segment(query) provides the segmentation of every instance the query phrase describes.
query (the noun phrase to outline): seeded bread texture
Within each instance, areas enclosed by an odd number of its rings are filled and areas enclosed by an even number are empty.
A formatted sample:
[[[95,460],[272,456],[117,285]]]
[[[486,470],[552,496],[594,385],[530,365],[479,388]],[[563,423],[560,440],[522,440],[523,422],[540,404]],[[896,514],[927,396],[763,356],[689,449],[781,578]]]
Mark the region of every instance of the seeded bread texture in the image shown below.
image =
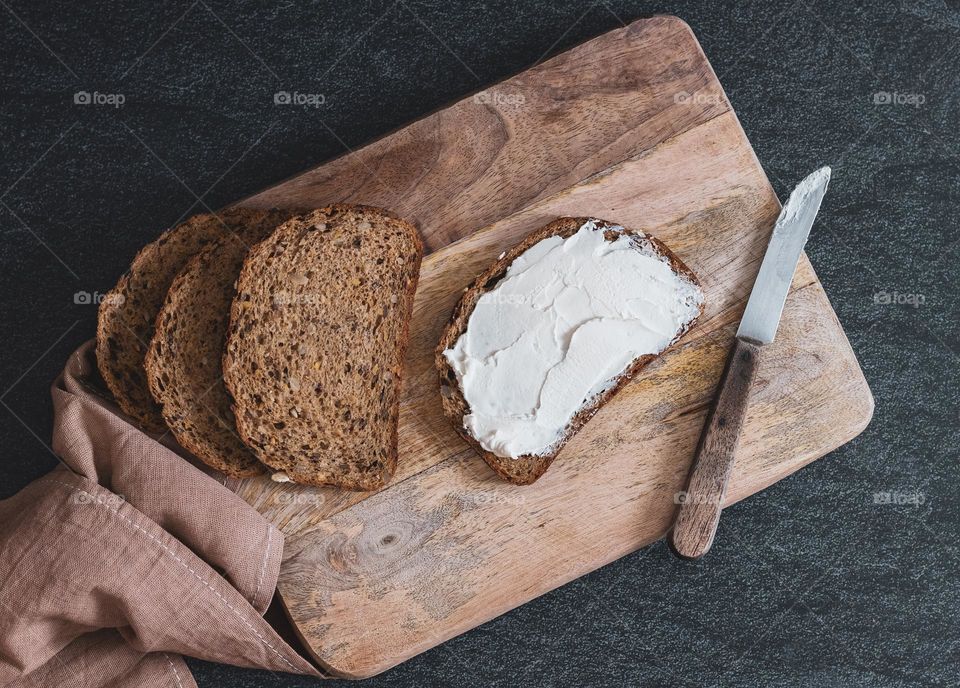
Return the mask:
[[[658,355],[646,355],[634,360],[630,366],[613,380],[611,385],[602,393],[586,401],[568,424],[559,442],[553,446],[550,453],[541,455],[526,455],[515,458],[501,457],[484,449],[476,439],[464,428],[464,418],[470,411],[455,373],[442,352],[453,347],[461,335],[466,331],[470,317],[480,297],[497,286],[514,260],[533,245],[551,236],[570,237],[586,222],[592,219],[597,226],[605,229],[605,239],[612,241],[622,234],[633,236],[643,243],[644,248],[667,260],[675,273],[703,290],[699,281],[693,272],[659,240],[641,231],[623,228],[613,223],[593,218],[578,218],[562,217],[531,233],[494,263],[469,286],[455,308],[450,321],[442,333],[436,352],[435,361],[440,377],[441,402],[445,413],[459,433],[500,477],[516,485],[530,485],[543,475],[568,441],[631,379]],[[671,346],[695,325],[703,309],[701,301],[700,313],[676,334]]]
[[[423,248],[415,228],[389,212],[366,206],[338,204],[289,220],[248,254],[237,283],[223,362],[224,382],[233,399],[238,434],[261,461],[299,483],[365,490],[381,488],[393,475],[397,461],[397,433],[402,366]]]
[[[144,367],[144,359],[153,334],[155,321],[171,283],[186,263],[208,243],[235,232],[262,215],[262,211],[235,209],[213,214],[197,215],[167,231],[137,254],[128,271],[105,297],[99,306],[96,348],[98,367],[105,382],[121,409],[144,429],[153,432],[164,432],[165,426],[160,408],[151,396]]]
[[[266,468],[243,443],[237,434],[229,397],[222,380],[222,359],[234,290],[244,259],[251,247],[268,237],[272,231],[298,213],[292,211],[273,210],[250,216],[241,229],[208,244],[188,262],[172,283],[157,318],[145,363],[150,391],[161,408],[164,421],[181,445],[206,464],[232,477],[246,477],[264,472]]]

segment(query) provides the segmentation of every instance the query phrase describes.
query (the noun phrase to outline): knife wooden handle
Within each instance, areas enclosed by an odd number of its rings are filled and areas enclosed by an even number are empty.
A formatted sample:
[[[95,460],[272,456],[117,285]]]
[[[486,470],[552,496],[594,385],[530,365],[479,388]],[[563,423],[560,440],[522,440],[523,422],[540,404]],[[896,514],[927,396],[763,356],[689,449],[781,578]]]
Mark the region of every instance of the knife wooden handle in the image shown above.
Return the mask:
[[[734,463],[735,453],[748,405],[750,389],[754,380],[760,356],[761,345],[737,339],[706,422],[693,463],[685,494],[681,494],[680,506],[670,537],[670,543],[674,552],[682,558],[695,559],[703,556],[711,547],[717,527],[728,482]]]

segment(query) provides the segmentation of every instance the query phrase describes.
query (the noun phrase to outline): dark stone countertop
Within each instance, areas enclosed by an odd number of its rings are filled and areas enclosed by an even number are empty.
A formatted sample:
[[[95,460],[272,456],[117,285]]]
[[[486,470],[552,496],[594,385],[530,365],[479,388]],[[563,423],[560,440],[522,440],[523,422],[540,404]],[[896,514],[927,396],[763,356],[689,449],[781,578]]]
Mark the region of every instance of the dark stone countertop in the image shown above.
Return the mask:
[[[0,4],[1,50],[0,297],[5,334],[0,376],[1,498],[51,469],[49,383],[71,350],[94,333],[95,307],[75,302],[74,294],[109,290],[138,249],[178,217],[205,204],[219,207],[343,152],[565,48],[650,13],[675,13],[693,26],[779,195],[820,163],[831,163],[836,175],[807,249],[877,398],[875,419],[860,438],[727,512],[710,558],[696,565],[672,559],[662,543],[646,548],[375,678],[368,685],[628,685],[845,686],[956,685],[960,671],[960,552],[958,548],[958,311],[960,8],[954,0],[857,5],[812,0],[764,3],[533,2],[408,0],[349,3],[112,2],[59,3],[7,0]],[[313,681],[190,661],[200,686],[307,686]],[[305,110],[277,110],[271,99],[279,84],[327,96],[321,115],[336,137]],[[124,94],[121,107],[74,105],[77,91]],[[876,504],[876,493],[898,494],[911,504]]]

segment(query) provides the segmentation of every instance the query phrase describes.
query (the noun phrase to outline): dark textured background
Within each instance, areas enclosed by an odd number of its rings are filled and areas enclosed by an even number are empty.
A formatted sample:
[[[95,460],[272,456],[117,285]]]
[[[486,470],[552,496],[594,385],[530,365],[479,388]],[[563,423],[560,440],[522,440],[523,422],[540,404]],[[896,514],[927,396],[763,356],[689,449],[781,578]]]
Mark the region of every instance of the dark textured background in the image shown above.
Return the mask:
[[[0,296],[3,322],[0,497],[10,495],[55,465],[45,446],[52,427],[48,385],[73,347],[94,334],[95,307],[74,303],[74,293],[109,290],[139,247],[185,214],[226,204],[344,151],[577,43],[649,13],[674,13],[692,24],[779,195],[820,163],[832,163],[836,174],[808,250],[877,398],[875,420],[856,441],[727,512],[711,555],[699,564],[680,563],[658,543],[485,625],[372,680],[369,685],[649,685],[832,686],[957,685],[960,668],[958,513],[958,309],[960,6],[957,2],[877,3],[868,9],[811,0],[742,6],[731,3],[551,2],[411,0],[358,2],[97,2],[55,3],[0,0],[0,98]],[[307,686],[312,681],[190,661],[200,686]],[[273,105],[276,90],[323,93],[327,103],[316,110]],[[76,91],[124,94],[122,108],[74,105]],[[877,92],[897,92],[901,104],[874,104]],[[904,504],[876,504],[878,492]]]

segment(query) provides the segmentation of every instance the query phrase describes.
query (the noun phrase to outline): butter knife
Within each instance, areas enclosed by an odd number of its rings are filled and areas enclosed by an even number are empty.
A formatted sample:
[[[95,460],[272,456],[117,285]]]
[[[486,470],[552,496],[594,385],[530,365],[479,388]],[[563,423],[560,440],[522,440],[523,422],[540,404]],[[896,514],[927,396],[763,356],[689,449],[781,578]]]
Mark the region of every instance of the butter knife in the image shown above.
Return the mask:
[[[805,245],[828,185],[831,172],[830,167],[823,167],[810,174],[794,189],[779,215],[741,321],[729,359],[699,442],[685,492],[680,493],[680,505],[669,539],[673,552],[684,559],[696,559],[705,555],[713,543],[749,402],[749,393],[757,371],[763,347],[773,342],[799,257]]]

